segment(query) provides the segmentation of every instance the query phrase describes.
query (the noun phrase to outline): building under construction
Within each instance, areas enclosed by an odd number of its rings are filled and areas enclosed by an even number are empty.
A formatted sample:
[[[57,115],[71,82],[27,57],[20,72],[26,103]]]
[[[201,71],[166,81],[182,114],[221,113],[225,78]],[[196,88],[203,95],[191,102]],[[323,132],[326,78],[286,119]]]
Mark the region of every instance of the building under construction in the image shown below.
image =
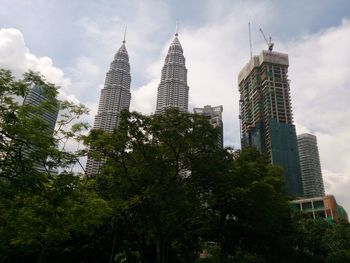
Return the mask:
[[[270,159],[272,164],[281,166],[283,168],[287,192],[294,196],[303,196],[303,192],[300,169],[296,133],[293,121],[288,74],[289,59],[287,54],[272,51],[268,51],[263,51],[257,56],[253,56],[245,67],[239,73],[238,78],[240,97],[241,142],[242,147],[249,146],[253,146],[266,155]]]

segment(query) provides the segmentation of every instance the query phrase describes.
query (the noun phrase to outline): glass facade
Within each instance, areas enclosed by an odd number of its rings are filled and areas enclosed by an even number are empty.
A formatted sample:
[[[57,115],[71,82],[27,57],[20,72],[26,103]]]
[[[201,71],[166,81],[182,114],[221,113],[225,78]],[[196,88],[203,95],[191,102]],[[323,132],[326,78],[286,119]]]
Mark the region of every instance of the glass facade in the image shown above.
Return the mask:
[[[288,73],[289,60],[287,54],[269,51],[264,51],[258,56],[254,56],[247,65],[243,68],[239,74],[240,108],[241,132],[241,139],[242,147],[253,146],[266,155],[270,160],[272,164],[283,167],[286,190],[290,195],[297,196],[303,196],[303,190],[300,171],[300,167],[295,127],[293,124]]]

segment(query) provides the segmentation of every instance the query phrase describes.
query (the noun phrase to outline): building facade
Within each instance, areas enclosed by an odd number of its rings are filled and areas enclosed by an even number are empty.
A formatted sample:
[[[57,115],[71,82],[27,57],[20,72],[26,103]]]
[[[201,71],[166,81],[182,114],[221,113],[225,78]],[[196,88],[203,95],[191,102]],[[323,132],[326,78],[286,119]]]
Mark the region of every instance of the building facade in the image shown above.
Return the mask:
[[[110,65],[110,68],[106,75],[104,86],[101,92],[98,110],[94,123],[93,129],[98,129],[107,132],[112,132],[118,125],[120,112],[123,110],[129,110],[131,97],[130,88],[131,80],[129,58],[125,43],[125,39],[122,45],[119,49]],[[86,168],[86,174],[90,175],[94,175],[98,174],[103,163],[102,161],[95,160],[91,158],[88,158]]]
[[[257,56],[253,56],[249,62],[240,72],[238,78],[240,97],[240,112],[241,134],[241,141],[242,147],[249,146],[253,146],[266,155],[270,159],[271,163],[282,167],[284,171],[284,176],[287,192],[294,196],[303,196],[303,190],[301,178],[296,132],[293,122],[288,74],[289,59],[287,54],[271,51],[263,51]]]
[[[187,70],[185,64],[185,58],[183,54],[183,50],[178,38],[178,34],[176,32],[175,37],[170,46],[168,52],[166,56],[164,65],[161,72],[161,79],[158,88],[157,98],[156,113],[160,113],[164,112],[168,108],[176,108],[184,112],[188,112],[188,102],[189,88],[187,84]]]
[[[315,135],[305,133],[297,136],[298,149],[300,162],[302,180],[303,184],[304,196],[307,197],[317,197],[324,196],[325,193],[320,161],[319,153],[317,143],[317,139]]]
[[[337,222],[344,222],[348,223],[348,216],[344,208],[336,202],[336,200],[333,195],[328,195],[324,196],[311,198],[301,199],[291,201],[292,207],[294,211],[298,211],[302,212],[306,216],[314,218],[324,218],[327,220],[331,220]]]
[[[219,134],[218,143],[223,149],[223,124],[222,117],[223,107],[222,105],[218,106],[212,107],[210,105],[206,105],[202,108],[195,108],[193,109],[195,114],[199,114],[204,116],[208,118],[209,122],[216,128],[219,129]]]
[[[33,110],[29,115],[33,117],[38,117],[44,122],[45,126],[45,131],[49,136],[53,135],[59,111],[59,103],[56,97],[50,97],[55,95],[53,94],[47,94],[48,91],[44,87],[37,85],[33,85],[28,91],[23,100],[23,104],[26,105],[34,106]],[[36,170],[40,172],[45,172],[49,170],[52,173],[57,173],[57,170],[48,169],[45,164],[47,156],[43,156],[43,160],[39,161],[39,160],[34,163]],[[30,156],[33,151],[29,148],[23,150],[24,154],[27,158],[32,158]]]
[[[23,104],[25,104],[35,106],[43,106],[43,102],[44,103],[49,100],[48,99],[46,92],[44,88],[38,85],[35,85],[30,88],[29,89],[25,97],[24,98]],[[44,120],[47,125],[47,132],[51,134],[53,134],[57,119],[59,111],[59,107],[58,102],[57,100],[54,100],[52,106],[50,102],[50,105],[43,112],[39,113],[35,113],[36,115],[40,115],[41,119]]]

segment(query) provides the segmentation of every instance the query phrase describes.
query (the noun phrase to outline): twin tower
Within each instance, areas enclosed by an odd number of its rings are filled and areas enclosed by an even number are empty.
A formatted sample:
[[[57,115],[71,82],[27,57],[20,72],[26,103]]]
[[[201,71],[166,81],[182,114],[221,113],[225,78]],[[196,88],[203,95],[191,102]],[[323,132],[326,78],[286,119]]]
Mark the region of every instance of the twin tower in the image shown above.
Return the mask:
[[[295,127],[293,123],[288,75],[288,68],[289,64],[288,55],[270,50],[262,52],[259,56],[252,57],[248,64],[242,69],[238,77],[240,96],[241,141],[242,147],[253,146],[270,158],[271,163],[283,167],[287,191],[294,196],[303,196],[303,191]],[[105,83],[101,93],[98,110],[93,127],[111,133],[118,125],[121,110],[129,110],[131,97],[130,88],[131,80],[129,58],[124,40],[114,58],[106,75]],[[184,112],[188,111],[189,88],[187,84],[187,72],[183,50],[176,33],[167,53],[161,73],[161,78],[157,95],[156,113],[162,113],[168,108],[176,108]],[[222,106],[214,107],[206,106],[202,108],[195,108],[193,112],[206,116],[212,125],[221,129],[221,134],[218,143],[223,146],[222,132]],[[94,175],[99,173],[103,162],[88,158],[85,174]]]
[[[122,44],[110,65],[110,68],[106,75],[105,83],[101,93],[97,115],[96,114],[93,128],[102,130],[107,132],[111,132],[117,127],[119,119],[119,115],[122,110],[129,110],[131,96],[130,89],[131,79],[129,58],[124,39]],[[183,50],[178,38],[178,33],[176,33],[166,56],[164,65],[161,72],[161,80],[158,89],[156,109],[156,113],[162,113],[168,108],[177,108],[181,111],[188,112],[188,102],[189,88],[187,84],[187,72]],[[102,163],[91,158],[88,158],[86,168],[86,174],[92,175],[98,174]]]

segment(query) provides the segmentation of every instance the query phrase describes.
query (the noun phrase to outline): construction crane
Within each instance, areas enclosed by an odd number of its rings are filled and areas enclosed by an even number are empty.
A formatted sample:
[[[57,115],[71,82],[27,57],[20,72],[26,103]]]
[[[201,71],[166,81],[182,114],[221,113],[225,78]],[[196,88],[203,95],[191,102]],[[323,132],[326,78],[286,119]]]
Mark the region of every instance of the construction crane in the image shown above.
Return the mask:
[[[268,50],[271,51],[273,50],[274,43],[272,41],[271,35],[269,38],[269,42],[267,39],[262,29],[260,27],[260,31],[266,42],[268,46]]]

